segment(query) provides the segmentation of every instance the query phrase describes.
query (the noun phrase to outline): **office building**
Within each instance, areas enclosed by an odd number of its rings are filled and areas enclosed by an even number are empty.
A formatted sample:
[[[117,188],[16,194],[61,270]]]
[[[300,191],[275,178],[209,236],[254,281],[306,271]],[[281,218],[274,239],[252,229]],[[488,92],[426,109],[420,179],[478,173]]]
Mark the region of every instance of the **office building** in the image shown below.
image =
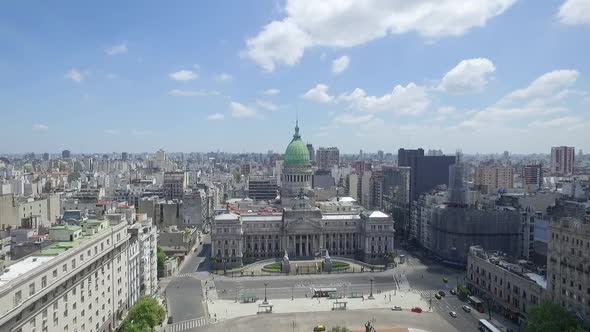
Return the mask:
[[[411,167],[386,166],[382,166],[382,183],[381,187],[382,195],[381,203],[383,209],[386,213],[390,213],[396,222],[396,230],[404,239],[409,231],[411,213],[410,180]]]
[[[522,174],[523,187],[528,190],[537,190],[542,188],[543,184],[543,168],[541,164],[532,164],[530,165],[526,165],[523,167]]]
[[[310,161],[315,162],[315,150],[312,144],[309,143],[306,145],[309,152],[309,157]]]
[[[466,282],[468,287],[474,295],[487,302],[493,303],[495,311],[501,313],[505,316],[521,323],[525,320],[531,308],[544,302],[546,294],[547,280],[534,265],[527,261],[509,257],[498,251],[487,251],[480,246],[471,246],[469,250],[467,262],[467,275]]]
[[[339,149],[336,147],[331,147],[327,148],[321,147],[316,151],[316,160],[318,168],[323,169],[331,169],[335,165],[339,165],[340,158],[339,157]]]
[[[276,177],[253,176],[251,174],[248,178],[248,197],[258,200],[273,200],[277,198],[279,190]]]
[[[62,153],[62,159],[67,159],[71,158],[71,152],[68,150],[63,150]]]
[[[483,193],[492,193],[500,190],[513,189],[514,170],[511,166],[493,165],[495,166],[481,165],[475,168],[474,183]]]
[[[549,228],[548,257],[547,266],[548,292],[551,301],[560,305],[565,309],[572,312],[579,318],[587,322],[590,320],[590,218],[584,217],[564,217],[550,223]]]
[[[561,147],[552,147],[551,152],[551,159],[550,164],[552,174],[564,176],[573,175],[575,170],[575,147],[559,146]]]
[[[129,239],[126,222],[112,223],[106,220],[86,220],[79,226],[57,226],[49,229],[49,237],[53,243],[39,252],[26,257],[3,270],[0,276],[0,331],[114,331],[120,324],[128,307],[128,291],[127,248]]]
[[[420,195],[429,191],[442,184],[449,185],[449,166],[455,163],[455,156],[425,156],[422,148],[415,150],[398,149],[398,166],[405,166],[411,168],[410,181],[410,194],[412,200],[417,200]]]
[[[121,156],[122,160],[126,161],[129,160],[129,154],[126,152],[122,152]]]

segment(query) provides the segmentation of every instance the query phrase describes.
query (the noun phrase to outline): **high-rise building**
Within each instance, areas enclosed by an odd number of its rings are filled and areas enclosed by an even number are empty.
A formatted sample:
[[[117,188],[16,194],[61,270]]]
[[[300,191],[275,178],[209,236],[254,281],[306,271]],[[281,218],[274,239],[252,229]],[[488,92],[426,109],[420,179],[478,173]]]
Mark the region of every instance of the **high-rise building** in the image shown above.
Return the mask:
[[[384,157],[384,152],[381,150],[380,149],[377,153],[377,157],[379,161],[383,161]]]
[[[514,171],[512,166],[505,166],[499,165],[491,166],[481,165],[475,168],[474,184],[480,188],[486,193],[491,193],[500,189],[512,189],[513,187]]]
[[[399,149],[398,154],[398,166],[406,166],[411,168],[410,193],[412,200],[417,200],[420,194],[430,191],[438,185],[449,185],[449,166],[455,163],[455,156],[425,156],[422,148],[415,150],[411,150]]]
[[[590,280],[587,276],[590,272],[590,231],[590,219],[586,216],[579,218],[565,217],[549,223],[548,246],[547,275],[548,285],[547,289],[551,301],[560,305],[565,309],[574,313],[580,318],[586,322],[590,321]]]
[[[71,152],[68,150],[63,150],[62,153],[62,159],[67,159],[71,158]]]
[[[335,165],[339,165],[340,160],[339,157],[339,149],[336,147],[331,147],[327,148],[321,147],[316,151],[316,160],[318,168],[323,169],[331,169]]]
[[[165,192],[165,197],[168,199],[182,199],[183,194],[187,187],[188,179],[186,172],[182,171],[174,171],[172,172],[165,172],[163,179],[163,188]]]
[[[122,152],[121,157],[122,155],[122,160],[127,161],[129,158],[129,156],[127,152]]]
[[[49,153],[43,153],[42,158],[44,161],[48,161],[50,158],[50,157]]]
[[[559,146],[561,147],[552,147],[551,152],[551,171],[553,174],[566,176],[574,174],[575,166],[575,147]]]
[[[309,143],[306,145],[309,152],[309,156],[311,162],[315,161],[315,150],[312,144],[310,143]]]
[[[536,190],[541,188],[543,184],[543,168],[541,164],[530,164],[532,165],[527,165],[523,167],[522,175],[523,183],[524,187],[530,190]]]
[[[243,162],[240,168],[241,174],[247,176],[251,174],[251,166],[250,162]]]
[[[381,188],[382,192],[382,197],[381,201],[384,212],[390,213],[396,222],[396,232],[403,234],[409,233],[409,228],[411,213],[410,180],[411,167],[382,166],[382,171],[383,175]]]

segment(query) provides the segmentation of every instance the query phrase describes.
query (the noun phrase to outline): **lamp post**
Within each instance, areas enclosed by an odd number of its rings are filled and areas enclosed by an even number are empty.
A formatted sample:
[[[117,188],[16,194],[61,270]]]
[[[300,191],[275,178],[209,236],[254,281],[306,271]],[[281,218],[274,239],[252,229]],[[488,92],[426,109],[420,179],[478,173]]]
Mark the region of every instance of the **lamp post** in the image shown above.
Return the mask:
[[[370,289],[370,294],[368,298],[369,299],[374,299],[373,292],[373,288],[372,284],[373,286],[374,277],[370,277],[370,286],[371,284]]]
[[[264,283],[265,289],[265,297],[263,303],[264,304],[268,304],[267,295],[267,290],[268,282],[266,282]]]

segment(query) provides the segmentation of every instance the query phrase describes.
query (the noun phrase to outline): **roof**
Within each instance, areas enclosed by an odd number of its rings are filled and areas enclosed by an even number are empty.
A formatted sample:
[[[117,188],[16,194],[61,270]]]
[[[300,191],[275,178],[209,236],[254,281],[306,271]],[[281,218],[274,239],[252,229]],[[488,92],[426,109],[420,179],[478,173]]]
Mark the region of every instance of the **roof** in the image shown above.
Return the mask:
[[[285,166],[310,166],[309,150],[307,148],[306,144],[301,140],[301,136],[299,134],[299,128],[296,124],[295,132],[291,141],[287,147],[284,158]]]
[[[390,216],[380,211],[372,211],[374,212],[370,213],[369,218],[387,218]]]
[[[225,213],[223,214],[222,214],[215,216],[215,220],[218,221],[231,221],[238,220],[239,218],[239,216],[235,214],[231,213]]]
[[[42,265],[49,260],[53,259],[53,256],[30,256],[16,263],[9,266],[4,270],[8,270],[0,275],[0,287],[12,280],[17,278],[26,273]]]

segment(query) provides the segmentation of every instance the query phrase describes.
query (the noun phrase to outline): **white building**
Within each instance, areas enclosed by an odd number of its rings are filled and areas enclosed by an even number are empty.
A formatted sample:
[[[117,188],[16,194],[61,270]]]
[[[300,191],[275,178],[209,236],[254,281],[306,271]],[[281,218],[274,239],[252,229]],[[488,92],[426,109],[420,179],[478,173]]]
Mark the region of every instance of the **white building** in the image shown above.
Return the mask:
[[[157,240],[158,236],[157,232],[157,228],[153,225],[152,220],[147,218],[145,214],[137,214],[137,222],[128,227],[128,231],[133,241],[137,241],[139,254],[138,262],[140,296],[155,294],[157,290],[157,257],[156,253],[157,249]]]
[[[120,323],[128,306],[128,299],[127,248],[129,239],[126,222],[115,223],[104,220],[86,220],[79,226],[57,226],[50,229],[50,236],[54,244],[7,267],[0,276],[0,331],[30,332],[37,331],[91,332],[100,331],[114,331]]]

